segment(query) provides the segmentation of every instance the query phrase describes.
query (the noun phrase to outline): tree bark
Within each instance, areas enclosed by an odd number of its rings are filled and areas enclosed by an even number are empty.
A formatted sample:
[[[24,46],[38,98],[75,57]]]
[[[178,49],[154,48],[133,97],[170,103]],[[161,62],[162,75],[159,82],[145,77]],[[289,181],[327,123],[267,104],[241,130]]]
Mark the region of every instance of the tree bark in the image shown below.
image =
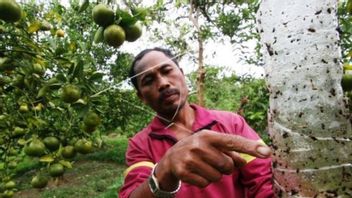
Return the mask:
[[[198,65],[196,82],[197,88],[197,104],[201,106],[204,106],[205,102],[204,97],[204,92],[205,76],[206,72],[204,66],[204,54],[203,39],[201,35],[201,28],[200,30],[198,19],[200,14],[199,13],[199,8],[195,7],[193,2],[191,0],[190,5],[190,9],[189,18],[192,22],[195,27],[196,27],[197,31],[198,51]],[[194,14],[196,15],[194,17],[193,13]]]
[[[272,0],[263,0],[257,13],[258,32],[260,33],[266,72],[266,80],[270,91],[269,132],[272,138],[274,186],[277,196],[282,197],[352,197],[352,137],[350,115],[347,109],[340,82],[342,77],[341,52],[339,45],[339,35],[336,30],[338,23],[336,14],[337,0],[292,0],[288,1]]]
[[[200,33],[198,33],[198,51],[199,49],[198,56],[198,61],[197,80],[197,101],[198,105],[203,106],[204,106],[205,102],[204,97],[204,93],[205,75],[204,60],[203,62],[204,58],[203,54],[204,50],[203,45],[203,41],[200,35]]]

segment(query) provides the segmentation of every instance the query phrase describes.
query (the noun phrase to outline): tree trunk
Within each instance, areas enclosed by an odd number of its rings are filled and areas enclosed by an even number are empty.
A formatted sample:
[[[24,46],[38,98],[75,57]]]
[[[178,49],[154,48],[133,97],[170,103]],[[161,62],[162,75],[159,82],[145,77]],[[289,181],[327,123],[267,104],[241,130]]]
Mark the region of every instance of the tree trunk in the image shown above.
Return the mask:
[[[198,33],[198,50],[199,48],[198,57],[198,61],[197,80],[197,101],[198,105],[203,106],[204,106],[205,103],[204,98],[204,91],[205,75],[204,62],[204,58],[203,54],[204,50],[203,45],[203,41],[200,35],[200,33]]]
[[[266,78],[270,93],[269,132],[272,138],[274,185],[276,193],[279,197],[352,197],[352,141],[351,124],[344,99],[343,92],[340,84],[342,75],[341,54],[339,45],[339,36],[336,30],[338,25],[336,13],[337,7],[337,0],[292,0],[288,1],[272,0],[263,0],[257,14],[258,31],[260,33],[266,72]]]
[[[197,30],[198,51],[198,65],[196,82],[197,86],[197,104],[201,106],[204,106],[205,102],[204,98],[204,94],[205,74],[206,72],[204,68],[204,49],[203,44],[204,42],[202,37],[198,19],[200,14],[199,13],[199,8],[195,7],[193,1],[190,1],[190,6],[189,19],[190,19]]]

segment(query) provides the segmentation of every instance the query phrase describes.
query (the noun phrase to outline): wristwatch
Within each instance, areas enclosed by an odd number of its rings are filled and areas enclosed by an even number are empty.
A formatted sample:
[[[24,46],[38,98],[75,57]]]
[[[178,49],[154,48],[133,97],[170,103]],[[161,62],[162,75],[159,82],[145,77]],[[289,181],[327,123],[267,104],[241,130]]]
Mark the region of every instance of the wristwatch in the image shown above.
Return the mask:
[[[180,190],[181,186],[181,182],[180,180],[178,186],[176,190],[170,192],[168,191],[161,190],[159,186],[159,183],[155,175],[155,169],[157,165],[156,163],[152,170],[152,172],[148,179],[148,181],[149,187],[151,191],[156,198],[174,198],[177,192]]]

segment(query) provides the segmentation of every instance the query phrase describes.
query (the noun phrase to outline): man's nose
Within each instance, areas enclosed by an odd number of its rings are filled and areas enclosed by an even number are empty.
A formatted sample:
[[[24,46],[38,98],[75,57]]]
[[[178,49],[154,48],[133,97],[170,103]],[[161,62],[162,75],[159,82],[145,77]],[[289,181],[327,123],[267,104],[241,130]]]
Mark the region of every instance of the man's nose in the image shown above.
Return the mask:
[[[160,77],[158,81],[158,91],[160,91],[164,90],[164,89],[169,87],[170,85],[168,79],[165,77]]]

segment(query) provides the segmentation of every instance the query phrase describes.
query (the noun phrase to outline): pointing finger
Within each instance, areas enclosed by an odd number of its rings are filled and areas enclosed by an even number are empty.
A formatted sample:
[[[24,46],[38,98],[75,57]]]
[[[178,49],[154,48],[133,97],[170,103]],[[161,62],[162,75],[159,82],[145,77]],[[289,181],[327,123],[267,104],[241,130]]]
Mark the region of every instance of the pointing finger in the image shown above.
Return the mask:
[[[241,136],[228,134],[219,133],[217,132],[207,131],[207,135],[208,133],[210,137],[210,144],[225,151],[236,151],[236,152],[248,154],[257,157],[262,158],[266,158],[270,157],[271,153],[271,149],[262,142],[257,140],[251,140],[247,138]]]

